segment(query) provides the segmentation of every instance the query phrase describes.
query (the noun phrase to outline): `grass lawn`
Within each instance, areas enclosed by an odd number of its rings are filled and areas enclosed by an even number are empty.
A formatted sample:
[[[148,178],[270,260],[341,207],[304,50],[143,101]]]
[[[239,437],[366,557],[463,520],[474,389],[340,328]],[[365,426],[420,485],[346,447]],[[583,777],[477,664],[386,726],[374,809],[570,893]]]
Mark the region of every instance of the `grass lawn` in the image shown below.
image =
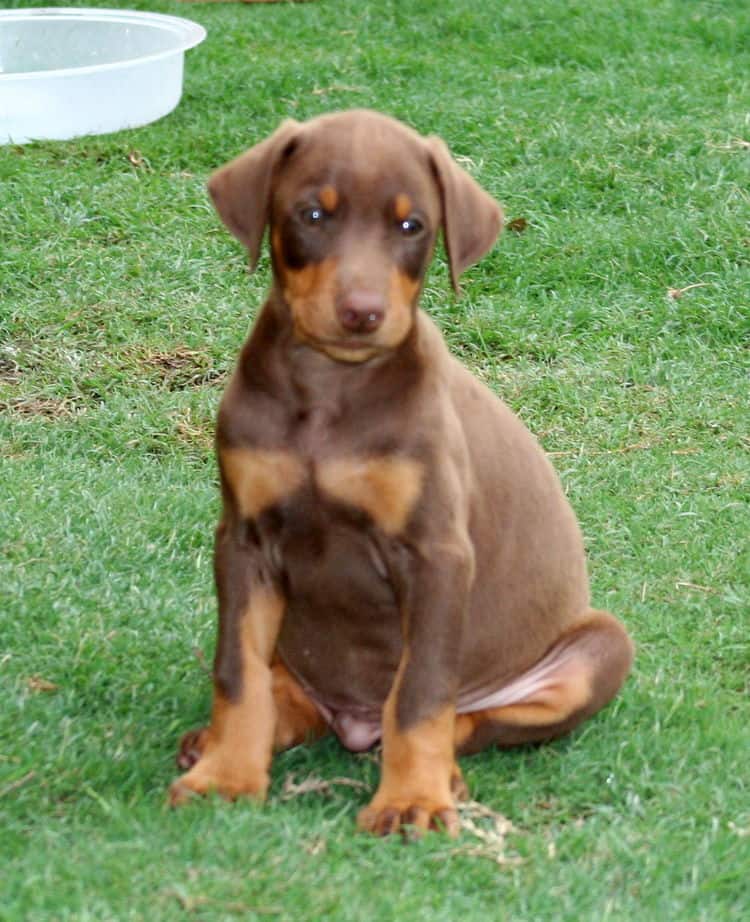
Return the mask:
[[[157,0],[117,4],[189,16],[208,27],[208,40],[187,57],[185,94],[177,111],[156,124],[122,134],[0,149],[0,920],[427,920],[431,922],[659,920],[722,922],[750,918],[750,9],[746,0],[450,0],[326,0],[298,5],[188,5]],[[622,616],[639,646],[634,672],[618,700],[571,738],[543,748],[476,756],[462,763],[473,796],[493,813],[468,815],[459,841],[433,836],[414,846],[354,834],[354,817],[377,781],[376,758],[349,754],[331,740],[277,758],[270,802],[263,807],[210,800],[172,813],[164,804],[178,735],[207,717],[215,622],[210,550],[218,506],[211,426],[219,395],[269,280],[268,259],[248,278],[243,254],[213,214],[203,187],[210,171],[270,132],[280,120],[354,106],[378,107],[444,139],[517,224],[465,279],[461,301],[450,295],[445,260],[437,257],[423,299],[456,353],[521,415],[552,455],[586,533],[595,602]]]

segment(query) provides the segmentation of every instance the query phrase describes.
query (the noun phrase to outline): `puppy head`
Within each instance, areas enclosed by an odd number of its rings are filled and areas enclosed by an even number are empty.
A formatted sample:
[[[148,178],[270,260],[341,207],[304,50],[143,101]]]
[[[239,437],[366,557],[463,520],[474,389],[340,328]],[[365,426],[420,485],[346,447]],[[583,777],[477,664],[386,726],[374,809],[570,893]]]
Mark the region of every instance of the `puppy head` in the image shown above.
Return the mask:
[[[393,119],[364,109],[318,117],[305,124],[286,120],[274,134],[212,175],[208,188],[223,222],[248,249],[252,268],[256,264],[264,231],[269,226],[275,279],[300,340],[338,360],[358,362],[399,347],[412,329],[417,303],[438,230],[442,227],[454,288],[461,273],[491,247],[502,225],[502,210],[451,157],[445,144],[438,138],[424,138]]]

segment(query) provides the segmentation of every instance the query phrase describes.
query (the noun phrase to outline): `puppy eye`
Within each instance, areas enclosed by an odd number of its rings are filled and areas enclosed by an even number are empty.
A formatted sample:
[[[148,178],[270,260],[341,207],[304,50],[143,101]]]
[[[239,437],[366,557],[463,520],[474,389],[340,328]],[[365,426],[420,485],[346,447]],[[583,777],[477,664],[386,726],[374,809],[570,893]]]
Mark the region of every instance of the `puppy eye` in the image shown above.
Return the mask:
[[[319,205],[315,205],[300,209],[299,215],[303,223],[309,226],[321,225],[327,216],[327,212]]]
[[[402,235],[412,237],[418,235],[423,231],[424,227],[423,223],[417,217],[411,217],[399,222],[399,229]]]

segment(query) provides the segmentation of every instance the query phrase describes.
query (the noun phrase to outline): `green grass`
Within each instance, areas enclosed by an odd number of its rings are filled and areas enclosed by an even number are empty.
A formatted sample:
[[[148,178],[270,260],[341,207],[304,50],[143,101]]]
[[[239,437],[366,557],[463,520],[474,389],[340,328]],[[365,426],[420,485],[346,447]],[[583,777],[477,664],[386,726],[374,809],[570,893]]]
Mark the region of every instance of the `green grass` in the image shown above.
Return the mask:
[[[750,650],[750,11],[745,0],[626,0],[622,2],[370,0],[321,0],[298,6],[123,4],[191,16],[210,30],[206,43],[188,55],[184,98],[173,115],[149,127],[104,137],[0,149],[0,801],[3,856],[0,893],[1,920],[444,920],[659,920],[722,922],[750,914],[750,797],[748,707]],[[376,107],[442,136],[526,231],[505,234],[496,250],[466,276],[462,301],[450,296],[445,261],[437,258],[424,297],[454,351],[522,416],[552,454],[587,535],[595,600],[623,617],[639,646],[634,674],[615,703],[568,740],[535,750],[483,754],[463,762],[474,797],[515,824],[504,843],[484,844],[467,830],[457,843],[435,836],[410,847],[353,833],[354,816],[378,777],[374,759],[350,755],[330,740],[277,759],[270,802],[264,807],[208,801],[174,813],[164,807],[177,737],[208,714],[209,682],[195,649],[210,661],[215,633],[210,546],[218,505],[210,431],[223,383],[269,281],[268,261],[248,279],[242,252],[217,221],[203,191],[207,173],[271,131],[280,120],[357,105]],[[288,777],[361,782],[287,798]]]

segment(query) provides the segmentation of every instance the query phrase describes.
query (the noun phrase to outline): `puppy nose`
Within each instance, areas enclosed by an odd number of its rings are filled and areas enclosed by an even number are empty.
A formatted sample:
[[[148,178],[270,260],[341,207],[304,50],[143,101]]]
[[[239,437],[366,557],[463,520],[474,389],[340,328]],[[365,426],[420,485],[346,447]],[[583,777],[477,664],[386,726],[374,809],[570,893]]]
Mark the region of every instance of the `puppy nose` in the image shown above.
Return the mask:
[[[348,293],[340,299],[337,305],[337,313],[339,321],[342,327],[349,332],[362,333],[371,333],[378,329],[382,323],[385,315],[385,305],[383,297],[378,293],[366,290],[356,290]]]

